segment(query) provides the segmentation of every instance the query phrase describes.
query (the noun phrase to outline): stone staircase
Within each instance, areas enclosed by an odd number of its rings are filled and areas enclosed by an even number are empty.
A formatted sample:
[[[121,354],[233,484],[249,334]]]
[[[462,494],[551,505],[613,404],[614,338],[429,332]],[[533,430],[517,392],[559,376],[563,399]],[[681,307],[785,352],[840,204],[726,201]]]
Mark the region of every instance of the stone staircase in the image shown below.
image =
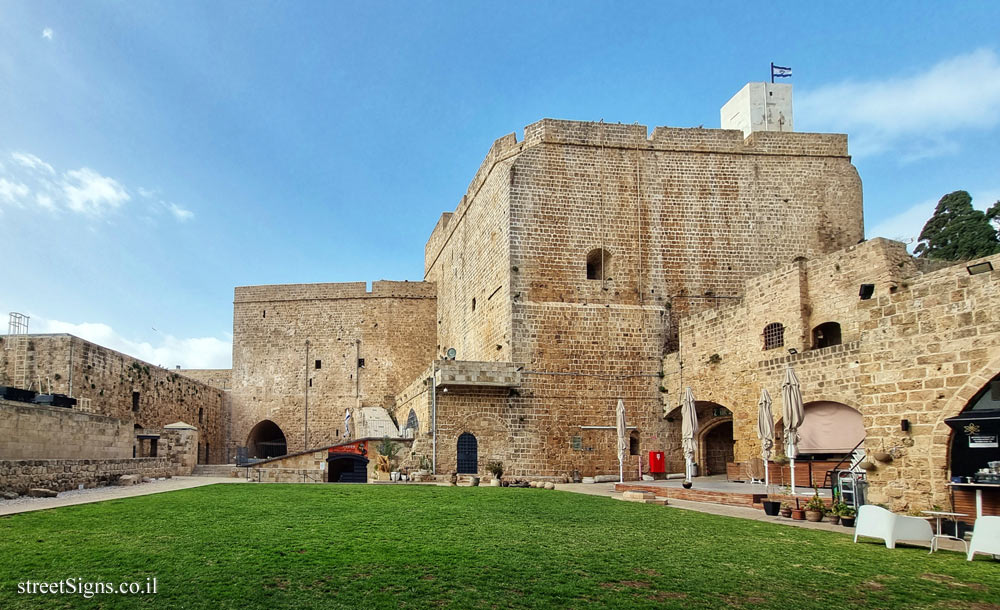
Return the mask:
[[[219,477],[231,477],[236,465],[234,464],[200,464],[195,466],[192,476]]]

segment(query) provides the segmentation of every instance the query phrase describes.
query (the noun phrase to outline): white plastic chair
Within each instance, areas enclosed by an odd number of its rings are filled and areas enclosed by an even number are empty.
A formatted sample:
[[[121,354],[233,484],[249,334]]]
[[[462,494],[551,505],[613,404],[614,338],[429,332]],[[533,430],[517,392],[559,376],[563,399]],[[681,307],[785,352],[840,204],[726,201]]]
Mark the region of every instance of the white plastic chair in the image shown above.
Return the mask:
[[[865,536],[883,539],[888,549],[894,549],[898,540],[932,542],[933,532],[930,524],[926,519],[895,514],[883,508],[872,505],[863,505],[858,509],[854,540],[855,544],[860,536]]]
[[[973,536],[969,548],[967,560],[972,561],[975,553],[978,552],[996,555],[1000,555],[1000,516],[982,516],[977,518],[974,524]]]

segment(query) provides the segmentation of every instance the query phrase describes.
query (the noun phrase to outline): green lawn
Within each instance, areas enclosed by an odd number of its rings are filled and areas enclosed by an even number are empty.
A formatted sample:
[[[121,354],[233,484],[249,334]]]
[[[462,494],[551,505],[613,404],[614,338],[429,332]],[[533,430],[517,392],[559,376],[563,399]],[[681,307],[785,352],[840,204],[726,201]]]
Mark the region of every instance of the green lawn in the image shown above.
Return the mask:
[[[890,552],[880,543],[853,544],[848,536],[561,492],[525,489],[325,485],[220,485],[24,514],[0,518],[0,608],[415,608],[600,607],[753,608],[1000,608],[1000,563],[984,556],[969,564],[960,554],[902,547]],[[157,577],[158,594],[142,596],[17,595],[17,583],[30,580],[144,581]]]

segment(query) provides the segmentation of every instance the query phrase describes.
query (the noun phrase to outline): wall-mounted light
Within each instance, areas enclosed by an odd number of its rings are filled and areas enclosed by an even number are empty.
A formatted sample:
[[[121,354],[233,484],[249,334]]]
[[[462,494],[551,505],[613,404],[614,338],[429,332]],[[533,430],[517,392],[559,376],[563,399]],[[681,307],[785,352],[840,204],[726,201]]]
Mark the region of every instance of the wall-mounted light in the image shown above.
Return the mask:
[[[987,261],[973,265],[967,266],[967,270],[970,275],[974,275],[991,272],[993,269],[992,263],[988,261]]]
[[[798,352],[796,348],[788,348],[788,350],[787,350],[790,355],[796,355]]]

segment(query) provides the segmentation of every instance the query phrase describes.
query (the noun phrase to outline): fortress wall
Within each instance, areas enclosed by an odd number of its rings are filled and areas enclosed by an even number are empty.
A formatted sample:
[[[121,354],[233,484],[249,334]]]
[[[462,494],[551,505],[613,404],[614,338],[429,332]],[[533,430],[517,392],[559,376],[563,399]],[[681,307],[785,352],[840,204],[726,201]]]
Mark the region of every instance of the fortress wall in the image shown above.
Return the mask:
[[[289,452],[304,450],[306,390],[309,395],[309,447],[335,443],[343,431],[344,410],[365,406],[392,406],[395,396],[433,359],[436,334],[434,286],[423,282],[375,282],[370,293],[363,283],[244,287],[237,288],[234,309],[234,347],[232,385],[233,415],[233,438],[238,445],[245,445],[252,427],[266,418],[276,423],[285,435]],[[310,342],[307,361],[305,340]]]

